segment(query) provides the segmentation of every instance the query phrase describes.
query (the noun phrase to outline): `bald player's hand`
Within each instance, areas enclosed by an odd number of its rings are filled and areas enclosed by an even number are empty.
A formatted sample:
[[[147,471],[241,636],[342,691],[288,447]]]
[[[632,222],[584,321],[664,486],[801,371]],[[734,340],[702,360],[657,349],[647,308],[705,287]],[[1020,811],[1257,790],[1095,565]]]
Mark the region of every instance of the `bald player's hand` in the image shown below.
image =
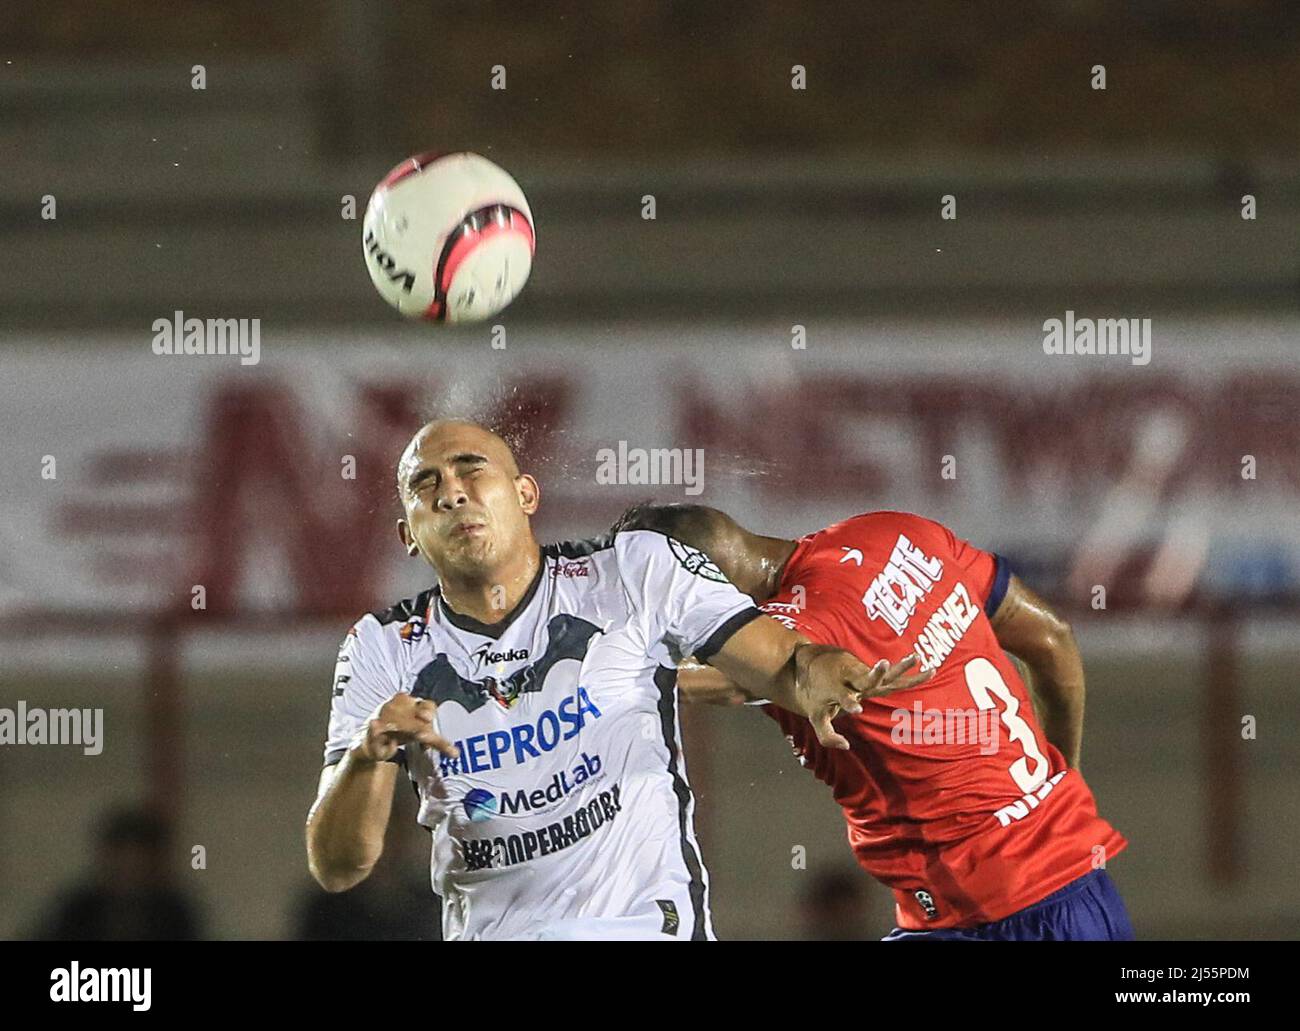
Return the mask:
[[[843,712],[858,714],[862,712],[861,699],[879,697],[919,686],[933,677],[933,669],[909,676],[905,675],[916,663],[916,655],[909,655],[894,665],[883,659],[869,667],[850,652],[832,646],[805,642],[796,647],[796,690],[822,747],[844,750],[851,747],[847,738],[835,731],[831,723]]]
[[[400,747],[412,743],[435,749],[450,758],[457,758],[459,754],[454,744],[439,733],[433,725],[438,705],[430,700],[417,698],[407,693],[402,693],[395,696],[378,708],[363,729],[352,749],[354,755],[363,761],[380,762],[392,759]]]

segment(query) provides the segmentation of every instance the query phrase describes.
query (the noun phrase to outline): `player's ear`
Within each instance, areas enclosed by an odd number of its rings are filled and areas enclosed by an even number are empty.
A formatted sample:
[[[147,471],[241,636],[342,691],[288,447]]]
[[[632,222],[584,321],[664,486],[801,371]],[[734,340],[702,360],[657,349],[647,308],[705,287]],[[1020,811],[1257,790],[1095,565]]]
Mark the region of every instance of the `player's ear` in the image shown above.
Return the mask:
[[[521,506],[526,514],[531,516],[537,511],[540,501],[540,488],[536,480],[530,474],[521,474],[514,479]]]
[[[404,548],[407,552],[409,556],[414,557],[419,554],[419,546],[414,538],[409,525],[404,518],[399,518],[396,525],[399,538]]]

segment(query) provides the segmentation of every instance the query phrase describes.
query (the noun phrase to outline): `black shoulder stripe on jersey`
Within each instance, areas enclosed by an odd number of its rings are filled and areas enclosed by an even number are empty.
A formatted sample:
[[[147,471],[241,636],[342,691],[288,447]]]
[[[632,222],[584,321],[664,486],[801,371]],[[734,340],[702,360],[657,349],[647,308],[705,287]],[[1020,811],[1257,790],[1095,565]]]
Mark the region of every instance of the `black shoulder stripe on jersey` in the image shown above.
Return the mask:
[[[369,614],[375,617],[382,626],[397,622],[407,622],[413,615],[422,614],[427,610],[432,596],[436,588],[431,586],[413,598],[403,600],[386,609],[373,611]]]
[[[706,662],[720,651],[735,633],[755,619],[764,615],[758,608],[751,606],[730,617],[717,628],[704,643],[695,650],[695,657],[701,662]]]
[[[678,801],[679,831],[682,854],[690,879],[689,891],[694,915],[694,926],[691,940],[708,940],[706,915],[707,895],[701,860],[688,835],[688,819],[691,796],[690,788],[680,773],[675,729],[676,693],[677,672],[675,668],[658,666],[654,675],[654,683],[659,692],[658,707],[664,744],[668,752],[668,769],[673,779],[674,792]]]
[[[541,550],[544,557],[552,559],[558,558],[575,559],[589,556],[596,552],[609,549],[613,546],[613,535],[607,533],[580,540],[555,542],[543,546]]]

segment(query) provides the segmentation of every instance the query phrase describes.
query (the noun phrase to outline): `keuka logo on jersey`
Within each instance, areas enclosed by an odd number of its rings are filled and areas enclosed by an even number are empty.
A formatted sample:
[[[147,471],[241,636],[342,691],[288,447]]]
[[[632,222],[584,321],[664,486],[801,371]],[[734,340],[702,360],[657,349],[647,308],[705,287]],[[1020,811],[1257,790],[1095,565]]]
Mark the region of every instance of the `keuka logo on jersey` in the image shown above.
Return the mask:
[[[486,664],[520,661],[527,659],[530,654],[529,649],[511,649],[504,651],[491,651],[489,645],[484,645],[473,653],[475,659],[478,666]]]
[[[441,705],[451,702],[459,703],[467,713],[473,713],[491,699],[504,709],[512,708],[520,696],[542,690],[547,675],[555,664],[565,659],[583,660],[593,637],[602,631],[594,623],[570,614],[560,614],[551,618],[547,625],[547,644],[544,652],[537,662],[519,669],[506,678],[486,677],[478,681],[467,679],[455,670],[446,654],[438,653],[418,674],[411,692],[417,698],[429,699]]]
[[[455,742],[459,750],[459,758],[453,759],[439,753],[439,771],[444,777],[462,773],[479,773],[497,769],[508,762],[518,766],[551,751],[561,742],[570,740],[580,732],[589,718],[594,721],[603,714],[591,700],[585,688],[578,686],[576,696],[565,697],[556,708],[545,710],[533,721],[464,738]]]

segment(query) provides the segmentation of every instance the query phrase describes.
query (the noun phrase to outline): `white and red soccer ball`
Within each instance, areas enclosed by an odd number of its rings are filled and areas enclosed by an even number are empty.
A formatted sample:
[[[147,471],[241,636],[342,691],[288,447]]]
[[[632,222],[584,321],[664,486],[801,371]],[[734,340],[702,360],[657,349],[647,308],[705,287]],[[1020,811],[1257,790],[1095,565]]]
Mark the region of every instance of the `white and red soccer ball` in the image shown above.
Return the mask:
[[[524,193],[509,174],[489,160],[470,152],[444,155],[426,154],[411,157],[397,166],[374,188],[362,223],[364,256],[370,276],[381,296],[405,316],[449,322],[471,322],[487,319],[504,309],[520,291],[529,277],[535,245],[532,215]]]

